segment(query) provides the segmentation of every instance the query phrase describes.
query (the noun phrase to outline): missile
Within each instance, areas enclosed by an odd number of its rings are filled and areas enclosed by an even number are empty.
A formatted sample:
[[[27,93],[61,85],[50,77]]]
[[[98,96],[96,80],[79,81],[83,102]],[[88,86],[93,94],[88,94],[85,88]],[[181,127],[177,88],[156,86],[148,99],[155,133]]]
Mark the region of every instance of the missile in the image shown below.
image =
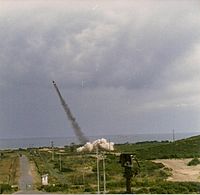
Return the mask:
[[[60,99],[63,104],[63,101],[65,105],[64,99],[63,99],[59,90],[57,86],[55,81],[53,80],[52,82],[57,92]]]
[[[87,136],[86,138],[85,136],[81,130],[81,129],[75,118],[71,112],[70,108],[69,107],[66,103],[61,94],[54,80],[52,80],[52,82],[57,93],[59,97],[62,107],[63,107],[68,119],[70,122],[73,129],[81,144],[85,144],[87,142],[88,142]]]

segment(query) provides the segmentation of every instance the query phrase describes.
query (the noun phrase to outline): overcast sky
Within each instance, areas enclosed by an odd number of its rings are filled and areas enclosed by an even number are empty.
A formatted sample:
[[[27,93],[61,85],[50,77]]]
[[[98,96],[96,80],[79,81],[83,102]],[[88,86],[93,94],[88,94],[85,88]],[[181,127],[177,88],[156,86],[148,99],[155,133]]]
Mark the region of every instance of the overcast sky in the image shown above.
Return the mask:
[[[0,138],[21,137],[49,137],[53,136],[62,137],[75,136],[73,131],[60,104],[57,94],[52,84],[52,80],[55,80],[64,98],[69,105],[83,131],[86,135],[150,133],[171,133],[173,129],[177,132],[200,132],[200,1],[168,0],[148,0],[144,1],[124,0],[115,1],[107,0],[81,0],[52,1],[26,0],[0,0]]]

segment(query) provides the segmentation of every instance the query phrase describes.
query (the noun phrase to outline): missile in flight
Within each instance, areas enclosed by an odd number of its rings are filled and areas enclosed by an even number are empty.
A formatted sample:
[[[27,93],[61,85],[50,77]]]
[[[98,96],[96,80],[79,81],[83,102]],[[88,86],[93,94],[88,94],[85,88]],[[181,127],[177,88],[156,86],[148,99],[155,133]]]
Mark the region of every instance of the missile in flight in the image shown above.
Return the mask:
[[[62,106],[63,107],[68,119],[70,122],[73,129],[75,133],[75,134],[80,142],[82,144],[83,144],[87,143],[89,139],[86,137],[85,136],[76,120],[76,119],[73,115],[68,105],[65,101],[60,92],[57,86],[55,81],[53,80],[52,82],[55,88],[61,102]]]

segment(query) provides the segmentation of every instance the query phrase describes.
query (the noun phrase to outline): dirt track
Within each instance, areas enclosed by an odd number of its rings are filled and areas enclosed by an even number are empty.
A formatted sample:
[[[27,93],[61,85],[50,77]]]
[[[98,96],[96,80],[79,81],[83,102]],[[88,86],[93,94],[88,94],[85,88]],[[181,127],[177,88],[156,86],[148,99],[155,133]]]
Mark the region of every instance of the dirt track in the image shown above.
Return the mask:
[[[156,160],[153,162],[161,163],[167,167],[171,169],[172,169],[172,176],[171,176],[166,180],[171,181],[187,181],[200,182],[200,165],[194,166],[187,166],[187,163],[193,159],[162,159],[160,160]]]

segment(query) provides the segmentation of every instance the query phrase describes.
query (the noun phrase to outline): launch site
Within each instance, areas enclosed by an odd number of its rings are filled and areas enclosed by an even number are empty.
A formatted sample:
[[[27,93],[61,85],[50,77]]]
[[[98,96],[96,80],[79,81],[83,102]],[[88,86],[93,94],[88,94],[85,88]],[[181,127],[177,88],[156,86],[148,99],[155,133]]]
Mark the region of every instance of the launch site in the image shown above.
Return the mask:
[[[0,0],[0,153],[0,194],[200,194],[200,188],[200,47],[200,0],[171,0],[167,1],[159,0],[59,0]]]

